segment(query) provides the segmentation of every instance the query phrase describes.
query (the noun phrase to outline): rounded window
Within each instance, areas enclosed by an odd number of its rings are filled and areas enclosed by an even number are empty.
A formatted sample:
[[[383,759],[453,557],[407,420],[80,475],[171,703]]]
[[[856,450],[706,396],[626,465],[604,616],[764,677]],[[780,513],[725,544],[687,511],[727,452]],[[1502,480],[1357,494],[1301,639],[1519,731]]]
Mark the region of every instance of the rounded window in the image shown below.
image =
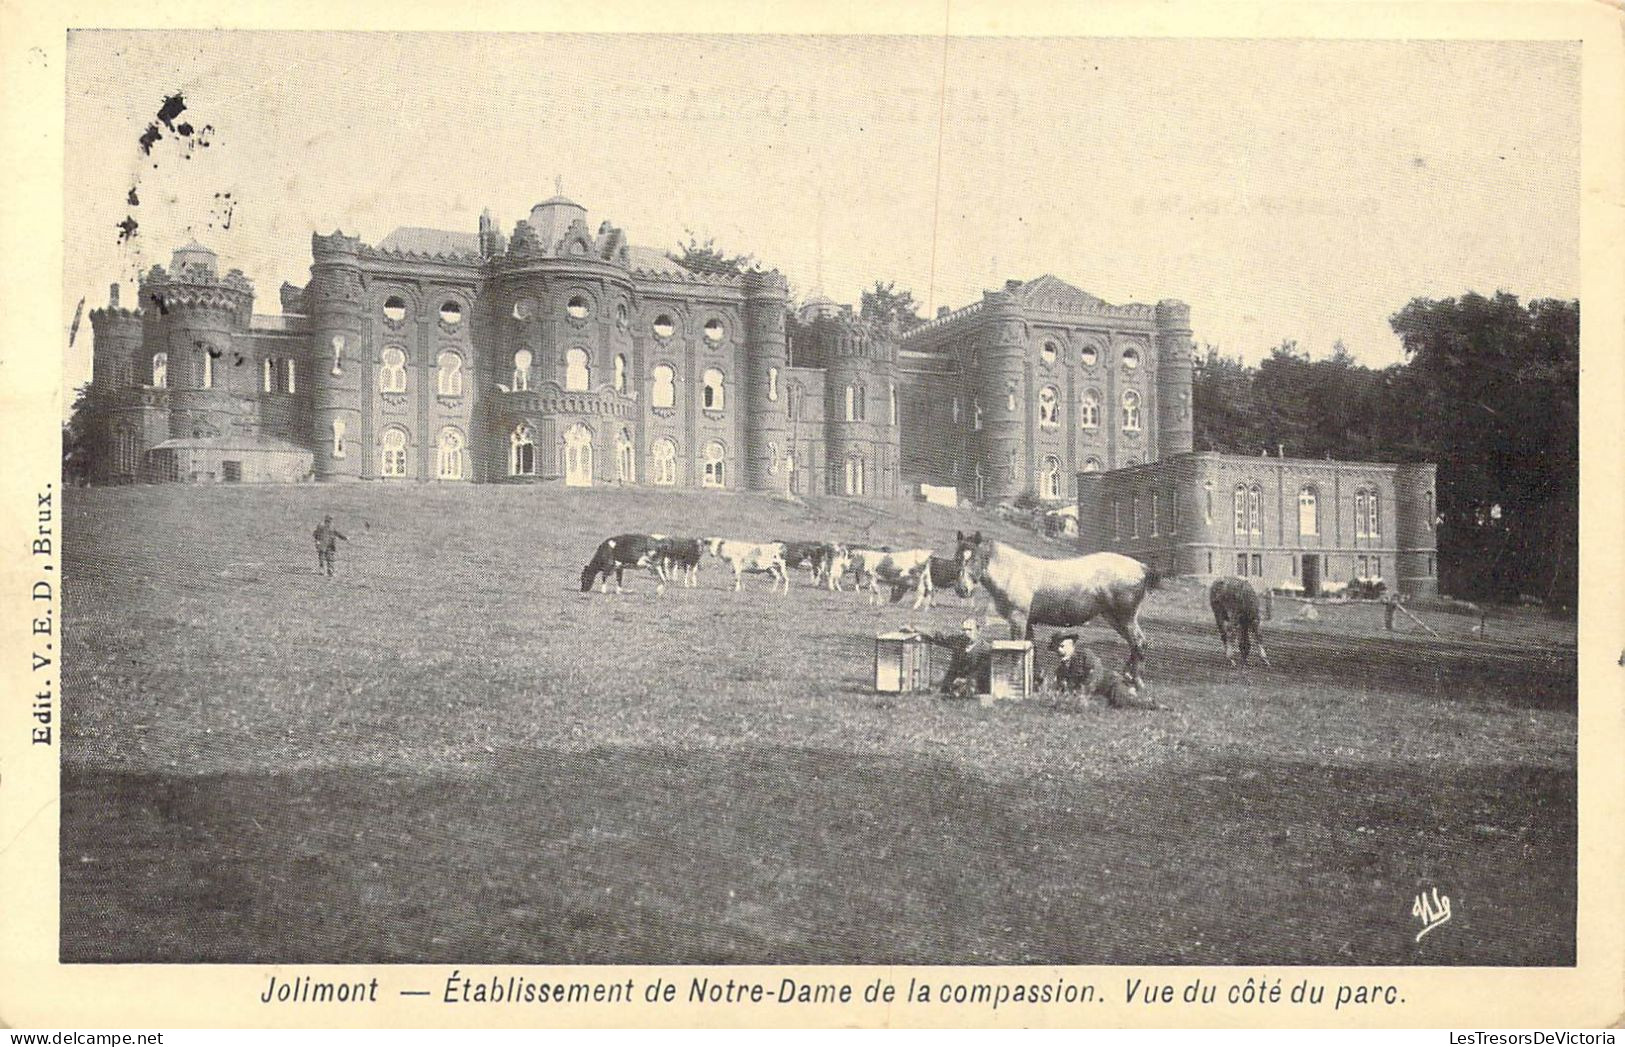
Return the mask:
[[[1056,345],[1053,341],[1046,341],[1041,348],[1040,352],[1040,356],[1043,363],[1048,366],[1053,366],[1057,358],[1058,353],[1058,349]]]
[[[576,320],[585,320],[589,314],[589,305],[587,299],[581,295],[575,295],[568,300],[566,311],[569,317]]]
[[[393,295],[386,299],[383,308],[383,314],[390,322],[400,322],[405,318],[407,309],[405,301],[401,296]]]
[[[512,313],[515,320],[526,321],[535,315],[535,300],[527,298],[515,302]]]
[[[462,311],[460,306],[457,302],[447,300],[440,308],[440,318],[443,323],[454,326],[462,320]]]
[[[675,330],[675,325],[670,315],[661,313],[654,321],[652,327],[654,334],[658,337],[663,339],[671,337]]]
[[[712,318],[706,322],[703,328],[704,337],[710,342],[714,344],[718,343],[723,339],[724,333],[724,329],[722,323],[717,318]]]
[[[1082,348],[1080,356],[1083,366],[1094,366],[1098,360],[1098,351],[1093,345],[1087,345]]]
[[[1133,348],[1128,348],[1123,351],[1122,356],[1122,364],[1125,369],[1130,370],[1137,369],[1140,363],[1140,359],[1138,351]]]
[[[628,310],[625,302],[619,302],[616,306],[616,319],[617,325],[623,328],[627,327],[628,317]]]

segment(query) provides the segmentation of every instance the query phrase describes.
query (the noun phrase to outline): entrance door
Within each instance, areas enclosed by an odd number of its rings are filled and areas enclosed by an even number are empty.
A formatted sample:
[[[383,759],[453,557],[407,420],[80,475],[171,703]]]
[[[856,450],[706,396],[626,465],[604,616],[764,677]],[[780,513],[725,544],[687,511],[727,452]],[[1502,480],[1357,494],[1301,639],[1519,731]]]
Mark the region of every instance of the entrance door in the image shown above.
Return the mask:
[[[588,486],[592,485],[593,469],[593,453],[590,430],[578,423],[567,430],[564,437],[565,453],[565,481],[567,486]]]
[[[1302,562],[1303,584],[1305,596],[1319,596],[1320,572],[1321,558],[1317,555],[1306,554],[1301,557]]]

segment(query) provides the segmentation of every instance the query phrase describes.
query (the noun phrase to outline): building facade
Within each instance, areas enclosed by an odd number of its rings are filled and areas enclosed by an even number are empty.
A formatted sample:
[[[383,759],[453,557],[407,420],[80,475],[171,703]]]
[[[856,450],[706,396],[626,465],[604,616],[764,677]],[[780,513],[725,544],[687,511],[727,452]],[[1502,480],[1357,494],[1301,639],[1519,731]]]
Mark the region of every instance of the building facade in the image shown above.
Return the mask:
[[[1259,586],[1318,595],[1357,579],[1382,580],[1388,588],[1410,595],[1437,595],[1435,467],[1427,463],[1406,465],[1242,456],[1216,453],[1184,453],[1106,473],[1079,474],[1079,543],[1085,551],[1115,551],[1140,559],[1164,574],[1205,577],[1239,575]]]
[[[1028,492],[1051,504],[1078,503],[1079,539],[1086,549],[1119,549],[1178,575],[1234,574],[1313,590],[1343,578],[1394,576],[1407,592],[1430,588],[1434,574],[1433,468],[1193,454],[1191,326],[1184,302],[1111,305],[1051,275],[1006,284],[905,334],[818,295],[790,317],[786,280],[776,271],[694,274],[605,221],[591,230],[584,207],[558,195],[539,204],[504,238],[487,212],[474,233],[400,227],[374,247],[344,234],[314,235],[309,283],[280,288],[278,313],[256,314],[253,285],[194,241],[142,277],[137,308],[121,308],[117,284],[91,317],[95,338],[87,411],[92,480],[121,481],[615,484],[897,498],[926,484],[956,488],[976,501],[1010,500]]]

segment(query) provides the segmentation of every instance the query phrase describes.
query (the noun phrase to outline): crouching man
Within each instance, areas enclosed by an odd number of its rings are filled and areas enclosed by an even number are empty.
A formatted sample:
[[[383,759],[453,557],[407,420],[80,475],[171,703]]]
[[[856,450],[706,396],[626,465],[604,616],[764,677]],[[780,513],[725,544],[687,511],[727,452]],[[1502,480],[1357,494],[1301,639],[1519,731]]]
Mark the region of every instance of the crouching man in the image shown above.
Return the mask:
[[[977,620],[971,618],[964,621],[959,632],[923,633],[911,625],[904,627],[902,631],[919,635],[936,646],[945,648],[951,652],[950,664],[939,689],[944,696],[970,698],[989,691],[991,678],[992,646],[987,640],[981,637]]]
[[[1163,708],[1152,700],[1140,697],[1137,689],[1125,675],[1108,670],[1100,658],[1078,642],[1077,633],[1062,633],[1051,638],[1049,646],[1060,658],[1054,674],[1055,686],[1064,693],[1080,693],[1086,697],[1102,697],[1111,707],[1155,710]]]

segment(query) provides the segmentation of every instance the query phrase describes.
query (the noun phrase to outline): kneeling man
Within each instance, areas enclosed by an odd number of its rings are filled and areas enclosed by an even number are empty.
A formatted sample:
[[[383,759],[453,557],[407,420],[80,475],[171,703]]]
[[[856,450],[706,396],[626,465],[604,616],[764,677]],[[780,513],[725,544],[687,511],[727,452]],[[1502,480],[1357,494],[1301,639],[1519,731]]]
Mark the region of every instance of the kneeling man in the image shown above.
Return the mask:
[[[1161,709],[1158,704],[1148,699],[1142,699],[1131,681],[1121,674],[1109,671],[1099,657],[1079,643],[1077,633],[1063,633],[1050,638],[1049,647],[1061,658],[1053,676],[1057,686],[1062,692],[1077,692],[1087,696],[1104,697],[1112,708]]]

